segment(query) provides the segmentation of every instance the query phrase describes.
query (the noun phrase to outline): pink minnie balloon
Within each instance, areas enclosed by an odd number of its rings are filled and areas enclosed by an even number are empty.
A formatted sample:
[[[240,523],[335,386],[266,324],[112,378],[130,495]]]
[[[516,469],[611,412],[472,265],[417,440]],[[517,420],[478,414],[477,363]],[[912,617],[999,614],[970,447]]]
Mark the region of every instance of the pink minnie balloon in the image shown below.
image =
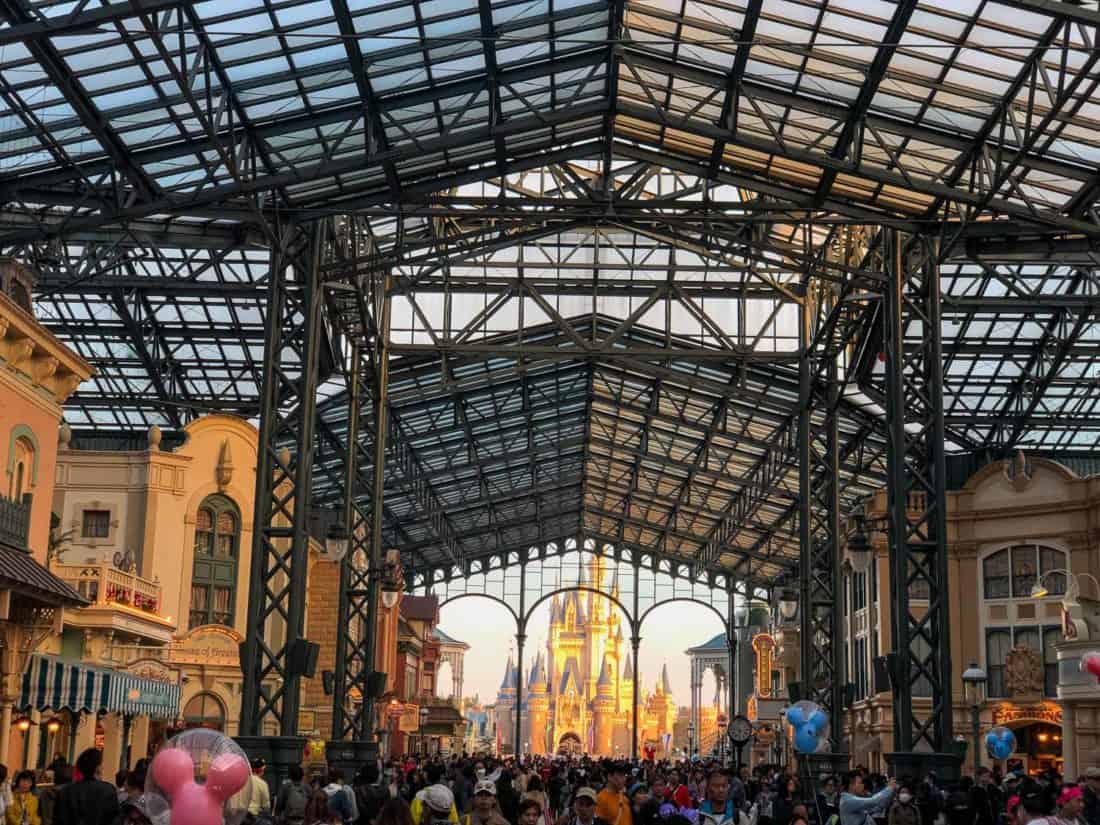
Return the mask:
[[[171,805],[171,825],[222,825],[222,802],[205,787],[192,781],[180,787],[175,793]]]
[[[234,753],[223,753],[214,758],[207,772],[205,787],[219,802],[224,802],[240,790],[248,780],[250,768],[247,762],[241,757]]]
[[[1092,674],[1100,683],[1100,652],[1095,651],[1084,654],[1081,660],[1081,667],[1082,671]]]
[[[194,780],[194,768],[191,755],[180,749],[168,747],[158,752],[151,765],[151,770],[156,783],[173,797],[184,784]]]

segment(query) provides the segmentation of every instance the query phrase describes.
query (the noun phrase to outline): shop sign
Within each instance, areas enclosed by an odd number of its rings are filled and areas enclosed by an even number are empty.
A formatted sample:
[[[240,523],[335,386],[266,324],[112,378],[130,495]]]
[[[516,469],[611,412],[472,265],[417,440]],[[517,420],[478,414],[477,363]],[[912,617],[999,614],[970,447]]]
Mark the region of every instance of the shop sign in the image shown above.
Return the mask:
[[[187,636],[172,643],[169,652],[169,662],[174,665],[190,664],[216,667],[239,668],[239,645],[244,638],[230,628],[218,625],[204,625],[196,628],[189,632]]]
[[[756,694],[761,697],[770,697],[772,690],[771,682],[776,641],[770,634],[760,633],[752,639],[752,647],[756,655],[756,671],[757,677]]]
[[[419,732],[420,726],[420,710],[419,705],[411,703],[405,703],[402,709],[402,713],[399,719],[398,728],[401,732],[410,733],[415,733]]]
[[[1061,725],[1063,720],[1063,713],[1061,707],[1046,705],[1031,706],[1001,705],[994,708],[992,715],[992,721],[995,726],[1024,721],[1046,722],[1056,725]]]
[[[137,660],[125,666],[124,672],[143,679],[168,684],[178,684],[180,680],[179,671],[166,665],[158,660],[145,658]]]

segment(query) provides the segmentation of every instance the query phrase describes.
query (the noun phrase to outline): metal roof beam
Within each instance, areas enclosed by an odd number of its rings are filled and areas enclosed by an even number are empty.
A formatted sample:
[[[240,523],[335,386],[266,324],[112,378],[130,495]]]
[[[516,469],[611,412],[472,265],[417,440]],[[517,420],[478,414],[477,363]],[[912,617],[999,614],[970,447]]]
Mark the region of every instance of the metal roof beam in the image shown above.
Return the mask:
[[[27,22],[16,23],[0,30],[0,47],[57,36],[65,36],[92,33],[100,26],[132,18],[143,13],[153,14],[182,5],[185,0],[129,0],[125,2],[113,3],[90,8],[84,3],[75,4],[72,11],[56,16],[41,16]]]

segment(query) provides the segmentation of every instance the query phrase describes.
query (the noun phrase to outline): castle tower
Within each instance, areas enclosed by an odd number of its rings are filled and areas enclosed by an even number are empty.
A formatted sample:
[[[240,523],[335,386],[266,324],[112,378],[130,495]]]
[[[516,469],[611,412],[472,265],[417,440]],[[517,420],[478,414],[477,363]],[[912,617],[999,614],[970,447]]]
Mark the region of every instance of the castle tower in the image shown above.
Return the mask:
[[[527,740],[530,744],[529,754],[540,755],[548,753],[547,734],[549,727],[549,711],[550,707],[549,686],[544,665],[543,654],[539,652],[528,683],[527,710]]]
[[[672,733],[677,709],[672,699],[667,667],[667,662],[662,668],[661,674],[656,686],[656,691],[649,699],[646,706],[647,715],[652,717],[654,723],[653,727],[652,738],[660,741],[664,733]]]
[[[631,704],[633,700],[634,677],[633,670],[633,662],[631,654],[628,650],[625,656],[624,664],[621,672],[618,708],[620,712],[626,712],[628,718],[631,718]]]
[[[613,737],[615,709],[615,676],[610,662],[605,655],[597,685],[597,693],[592,703],[593,707],[593,750],[596,755],[613,755]]]
[[[518,676],[513,659],[510,653],[498,694],[495,709],[496,722],[498,734],[498,740],[502,751],[511,751],[515,753],[513,740],[515,735],[515,713],[519,712],[516,706],[516,689]]]

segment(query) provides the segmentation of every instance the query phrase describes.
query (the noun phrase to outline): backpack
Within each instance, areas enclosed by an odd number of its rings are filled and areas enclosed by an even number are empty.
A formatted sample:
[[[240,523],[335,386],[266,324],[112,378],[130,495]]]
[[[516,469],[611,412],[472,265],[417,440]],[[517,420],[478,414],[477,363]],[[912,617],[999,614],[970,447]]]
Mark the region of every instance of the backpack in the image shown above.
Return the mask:
[[[310,798],[310,791],[301,783],[291,782],[286,785],[284,804],[279,817],[279,822],[283,825],[287,823],[300,823],[304,821],[306,809]]]

